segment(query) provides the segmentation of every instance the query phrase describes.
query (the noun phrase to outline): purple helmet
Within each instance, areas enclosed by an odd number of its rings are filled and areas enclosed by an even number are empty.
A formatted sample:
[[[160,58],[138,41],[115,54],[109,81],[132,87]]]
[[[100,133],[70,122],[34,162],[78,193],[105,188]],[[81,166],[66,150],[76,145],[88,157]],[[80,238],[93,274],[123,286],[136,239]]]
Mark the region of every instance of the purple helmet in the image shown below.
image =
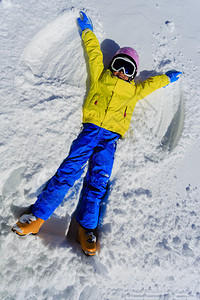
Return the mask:
[[[122,54],[122,55],[129,56],[129,58],[133,59],[135,62],[138,70],[139,66],[139,56],[135,49],[134,49],[130,47],[122,47],[124,48],[120,48],[116,53],[114,56]]]
[[[127,69],[126,75],[129,77],[128,81],[131,81],[136,76],[139,65],[139,57],[137,51],[130,47],[123,47],[118,50],[113,57],[111,62],[110,65],[110,70],[113,71],[119,71],[117,70],[121,67],[124,71],[124,73]],[[120,62],[121,63],[116,63],[117,58],[119,58],[121,57],[125,59],[123,60],[127,61],[128,60],[132,62],[134,67],[132,68],[131,69],[129,65],[128,67],[126,62],[125,62],[124,65]],[[130,73],[130,76],[128,76],[128,73]],[[132,72],[132,76],[131,74]]]

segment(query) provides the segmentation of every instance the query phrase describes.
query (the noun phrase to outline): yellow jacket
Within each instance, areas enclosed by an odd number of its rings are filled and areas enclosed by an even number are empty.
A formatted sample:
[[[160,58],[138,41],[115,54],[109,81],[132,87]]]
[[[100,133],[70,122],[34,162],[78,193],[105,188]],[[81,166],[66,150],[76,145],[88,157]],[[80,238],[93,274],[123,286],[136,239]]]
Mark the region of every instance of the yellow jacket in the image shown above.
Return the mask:
[[[129,127],[133,111],[138,100],[142,99],[157,89],[169,84],[169,78],[165,75],[158,75],[154,77],[151,77],[145,81],[136,85],[134,81],[127,82],[114,76],[110,70],[104,70],[103,57],[98,40],[93,32],[89,30],[84,30],[82,36],[83,40],[89,60],[90,74],[91,78],[90,89],[83,108],[83,123],[91,123],[111,131],[118,133],[123,136]]]

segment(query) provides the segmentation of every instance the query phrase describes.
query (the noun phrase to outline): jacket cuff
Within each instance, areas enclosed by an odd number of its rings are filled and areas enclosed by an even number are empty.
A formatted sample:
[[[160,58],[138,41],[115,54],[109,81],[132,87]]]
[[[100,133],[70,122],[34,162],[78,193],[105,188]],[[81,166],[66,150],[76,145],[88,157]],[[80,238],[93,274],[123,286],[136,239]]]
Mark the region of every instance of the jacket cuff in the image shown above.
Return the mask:
[[[83,39],[85,35],[88,31],[92,31],[88,28],[84,29],[86,30],[83,30],[82,35],[82,39]]]

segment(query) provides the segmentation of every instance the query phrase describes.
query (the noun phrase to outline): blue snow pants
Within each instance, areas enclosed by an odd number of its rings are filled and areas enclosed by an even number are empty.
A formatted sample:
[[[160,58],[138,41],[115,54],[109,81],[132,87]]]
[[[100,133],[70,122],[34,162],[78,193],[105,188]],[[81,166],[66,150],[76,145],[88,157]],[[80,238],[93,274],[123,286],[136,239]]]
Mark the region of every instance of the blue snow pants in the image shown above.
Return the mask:
[[[49,182],[46,188],[39,196],[37,200],[30,210],[37,217],[46,221],[61,203],[69,189],[73,186],[75,181],[82,175],[84,168],[89,160],[87,173],[85,179],[81,203],[76,218],[78,223],[86,228],[93,229],[97,227],[99,215],[99,205],[102,198],[106,191],[107,186],[112,170],[114,158],[114,154],[116,149],[116,141],[119,139],[120,135],[100,127],[93,124],[88,123],[83,125],[83,130],[72,144],[68,157],[63,162]]]

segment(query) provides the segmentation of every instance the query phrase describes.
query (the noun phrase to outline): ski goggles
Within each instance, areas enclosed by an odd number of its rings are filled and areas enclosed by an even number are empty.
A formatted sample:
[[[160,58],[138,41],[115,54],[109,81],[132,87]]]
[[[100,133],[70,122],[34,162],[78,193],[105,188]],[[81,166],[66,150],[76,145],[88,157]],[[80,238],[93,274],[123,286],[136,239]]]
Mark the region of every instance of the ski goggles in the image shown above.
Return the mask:
[[[115,57],[112,62],[111,65],[111,69],[114,71],[118,72],[122,70],[123,70],[124,74],[128,77],[132,77],[136,74],[137,70],[136,64],[130,60],[126,57]]]

